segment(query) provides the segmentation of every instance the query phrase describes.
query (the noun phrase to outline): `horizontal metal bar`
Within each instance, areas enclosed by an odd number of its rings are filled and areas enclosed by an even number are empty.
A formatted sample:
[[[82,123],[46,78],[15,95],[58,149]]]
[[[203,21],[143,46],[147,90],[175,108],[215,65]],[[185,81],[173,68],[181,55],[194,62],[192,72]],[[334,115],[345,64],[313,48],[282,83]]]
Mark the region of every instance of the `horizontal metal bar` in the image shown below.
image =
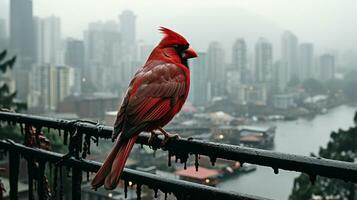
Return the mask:
[[[124,180],[131,181],[136,184],[142,184],[154,189],[159,189],[167,193],[173,193],[177,196],[192,199],[220,199],[224,200],[228,199],[247,200],[263,200],[264,198],[243,194],[239,194],[234,192],[224,191],[217,188],[175,179],[168,179],[152,174],[125,168],[122,177]],[[79,168],[84,171],[97,172],[101,165],[101,163],[84,159],[78,160],[72,157],[70,158],[64,158],[63,154],[47,151],[41,149],[31,148],[24,145],[3,140],[0,140],[0,149],[4,149],[11,152],[17,152],[24,156],[28,156],[44,161],[55,163],[62,159],[63,159],[62,165]]]
[[[273,168],[276,173],[281,169],[292,171],[302,172],[310,175],[311,180],[314,181],[317,175],[332,178],[340,179],[357,183],[357,164],[327,159],[289,154],[245,147],[195,140],[179,139],[170,141],[165,145],[164,149],[169,151],[171,155],[194,154],[204,155],[210,157],[213,162],[217,158],[237,161],[265,166]],[[67,129],[76,127],[80,131],[86,134],[102,138],[111,138],[112,128],[107,126],[84,123],[80,123],[70,124],[71,121],[65,120],[41,117],[14,113],[0,112],[0,121],[8,121],[18,123],[27,123],[36,126],[48,127],[58,129]],[[149,135],[140,135],[137,142],[144,145],[148,144]],[[153,146],[158,148],[161,141],[160,138]]]

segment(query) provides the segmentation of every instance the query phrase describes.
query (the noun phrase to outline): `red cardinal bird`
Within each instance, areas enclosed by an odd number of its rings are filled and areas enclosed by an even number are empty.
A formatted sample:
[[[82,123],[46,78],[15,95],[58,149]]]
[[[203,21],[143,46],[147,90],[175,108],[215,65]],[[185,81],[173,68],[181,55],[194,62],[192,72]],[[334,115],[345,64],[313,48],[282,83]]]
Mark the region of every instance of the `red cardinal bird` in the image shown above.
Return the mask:
[[[106,189],[114,189],[117,185],[120,179],[125,163],[134,144],[138,136],[142,132],[151,132],[152,136],[155,136],[155,130],[159,130],[165,137],[165,141],[178,135],[167,133],[163,128],[181,109],[188,95],[190,82],[190,72],[188,67],[187,60],[198,56],[190,46],[186,39],[179,34],[169,29],[161,27],[160,31],[165,35],[159,44],[155,47],[144,66],[138,70],[131,81],[119,110],[117,116],[112,137],[113,139],[117,138],[115,145],[94,178],[91,184],[94,189],[104,185]]]

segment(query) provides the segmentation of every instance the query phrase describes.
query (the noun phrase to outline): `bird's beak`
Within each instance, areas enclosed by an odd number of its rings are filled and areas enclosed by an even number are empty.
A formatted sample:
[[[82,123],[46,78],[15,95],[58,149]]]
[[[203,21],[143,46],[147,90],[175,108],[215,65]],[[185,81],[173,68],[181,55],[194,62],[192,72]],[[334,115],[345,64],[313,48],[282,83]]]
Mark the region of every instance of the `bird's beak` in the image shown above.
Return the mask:
[[[197,54],[192,47],[189,47],[188,49],[183,52],[182,58],[187,59],[194,58],[198,56]]]

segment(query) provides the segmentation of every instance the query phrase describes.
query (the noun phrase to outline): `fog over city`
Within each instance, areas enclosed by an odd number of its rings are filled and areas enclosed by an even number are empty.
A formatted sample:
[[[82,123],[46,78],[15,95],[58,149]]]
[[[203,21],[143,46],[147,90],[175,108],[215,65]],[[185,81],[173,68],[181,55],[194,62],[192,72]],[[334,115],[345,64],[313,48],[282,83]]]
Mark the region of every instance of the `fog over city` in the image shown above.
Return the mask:
[[[0,0],[0,121],[25,123],[25,139],[33,138],[47,142],[43,147],[40,142],[29,142],[42,148],[52,145],[52,152],[77,154],[73,160],[79,157],[79,148],[84,149],[83,158],[101,162],[106,159],[114,143],[104,139],[102,125],[114,127],[120,139],[129,125],[130,136],[116,143],[115,155],[128,156],[117,152],[132,150],[125,166],[134,170],[153,174],[166,182],[168,177],[192,182],[216,187],[222,192],[232,191],[271,199],[310,200],[332,199],[336,200],[357,199],[357,187],[355,183],[345,182],[349,175],[343,177],[338,170],[357,173],[357,168],[351,162],[357,162],[357,28],[357,0],[102,0]],[[88,174],[89,181],[76,182],[75,186],[84,199],[124,199],[127,187],[122,184],[114,191],[103,190],[100,180],[95,186],[100,188],[94,193],[90,180],[96,180],[93,174]],[[10,139],[17,143],[28,144],[23,141],[22,127],[4,126],[0,123],[0,169],[8,164],[1,155],[4,139]],[[157,198],[152,189],[133,186],[134,182],[130,182],[128,199],[136,199],[136,195],[141,193],[144,199],[166,199],[166,191],[160,190]],[[73,199],[76,194],[69,192],[72,179],[67,177],[60,181],[47,181],[62,194],[53,194],[59,199]],[[180,152],[168,152],[165,146],[169,133],[177,133],[188,144],[187,149],[179,147]],[[134,145],[137,138],[133,136],[143,130],[155,135],[155,131],[163,133],[159,138],[151,137],[148,141],[149,145]],[[49,117],[51,127],[46,127],[42,120],[49,119],[35,117],[39,124],[32,125],[30,120],[18,122],[25,116],[5,118],[16,114],[9,110],[26,114],[31,120],[34,115]],[[17,180],[26,188],[30,188],[27,173],[25,169]],[[83,125],[99,135],[89,149],[92,136],[80,129]],[[9,185],[9,173],[4,173],[0,180]],[[202,141],[206,152],[199,151],[196,141]],[[150,146],[153,141],[165,147],[154,152],[156,146]],[[348,162],[337,166],[342,168],[326,167],[336,165],[335,160]],[[299,166],[292,167],[291,159],[298,159]],[[32,195],[31,191],[24,189],[22,196]],[[208,142],[222,143],[216,146],[206,146]],[[136,73],[141,67],[145,67],[141,73]],[[3,191],[0,183],[0,200]],[[117,113],[123,101],[123,109]],[[110,187],[117,186],[106,181]],[[63,168],[63,175],[69,171]],[[110,181],[120,181],[113,177]],[[131,81],[135,75],[137,81]]]
[[[89,22],[113,20],[117,20],[119,13],[126,9],[132,9],[137,16],[137,30],[138,38],[146,41],[155,44],[160,37],[155,30],[162,25],[177,30],[188,37],[199,50],[206,49],[209,41],[218,40],[222,42],[227,50],[235,37],[245,37],[249,44],[253,44],[260,36],[266,37],[273,42],[276,48],[280,48],[278,42],[281,30],[290,30],[297,34],[302,41],[315,43],[318,50],[337,49],[341,50],[356,49],[357,44],[355,24],[357,17],[355,10],[357,2],[353,0],[312,0],[294,0],[290,1],[282,0],[244,0],[240,1],[232,0],[223,0],[219,1],[213,0],[203,1],[199,0],[187,1],[173,0],[169,1],[161,0],[139,1],[108,0],[104,1],[70,0],[34,0],[34,15],[42,17],[54,14],[62,19],[63,35],[78,38],[83,38],[83,31]],[[9,17],[6,8],[9,0],[0,0],[0,16]],[[200,29],[196,29],[199,23]],[[201,37],[203,33],[206,37]]]

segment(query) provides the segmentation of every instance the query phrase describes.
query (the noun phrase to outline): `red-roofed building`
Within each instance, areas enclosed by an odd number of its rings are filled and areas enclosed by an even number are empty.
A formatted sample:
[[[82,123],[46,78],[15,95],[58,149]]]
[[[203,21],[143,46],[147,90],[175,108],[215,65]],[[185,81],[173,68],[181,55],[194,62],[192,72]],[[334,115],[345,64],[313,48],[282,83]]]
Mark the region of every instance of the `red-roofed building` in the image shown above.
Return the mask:
[[[217,179],[221,174],[220,170],[208,169],[200,166],[197,172],[195,166],[188,166],[186,170],[184,169],[177,170],[175,173],[177,175],[183,180],[194,182],[202,184],[214,186],[218,184],[218,179]]]

